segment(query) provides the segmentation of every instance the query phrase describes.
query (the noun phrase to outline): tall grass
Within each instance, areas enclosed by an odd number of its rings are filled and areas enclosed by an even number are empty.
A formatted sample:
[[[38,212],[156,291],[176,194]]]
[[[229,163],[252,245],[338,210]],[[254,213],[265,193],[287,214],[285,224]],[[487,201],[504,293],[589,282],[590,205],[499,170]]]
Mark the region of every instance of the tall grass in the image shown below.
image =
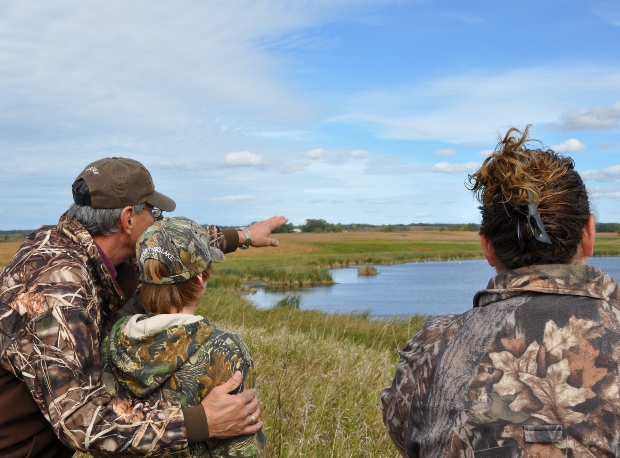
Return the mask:
[[[229,291],[209,290],[196,312],[208,317],[222,328],[236,332],[249,344],[257,366],[257,388],[264,419],[269,452],[272,457],[399,457],[383,426],[379,392],[391,383],[397,358],[396,352],[422,323],[423,317],[378,320],[366,318],[364,314],[329,315],[315,311],[305,311],[290,307],[279,307],[261,311]]]

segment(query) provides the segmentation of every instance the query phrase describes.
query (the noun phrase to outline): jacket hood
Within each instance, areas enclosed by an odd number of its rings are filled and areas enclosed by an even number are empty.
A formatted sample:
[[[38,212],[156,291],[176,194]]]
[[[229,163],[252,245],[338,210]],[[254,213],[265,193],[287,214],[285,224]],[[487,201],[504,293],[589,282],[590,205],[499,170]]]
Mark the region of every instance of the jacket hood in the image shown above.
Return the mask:
[[[164,314],[155,316],[137,315],[122,318],[114,324],[109,335],[108,359],[111,371],[119,384],[127,391],[138,397],[145,397],[167,380],[198,351],[200,347],[213,333],[216,327],[205,318],[199,316],[183,314]]]

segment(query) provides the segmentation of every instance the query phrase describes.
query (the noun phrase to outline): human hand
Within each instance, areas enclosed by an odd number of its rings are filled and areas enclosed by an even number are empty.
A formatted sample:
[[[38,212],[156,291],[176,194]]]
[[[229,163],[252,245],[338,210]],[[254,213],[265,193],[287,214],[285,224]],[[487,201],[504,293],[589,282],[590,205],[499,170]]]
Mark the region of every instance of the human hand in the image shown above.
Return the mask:
[[[205,410],[210,438],[225,438],[253,434],[262,428],[263,422],[258,420],[261,416],[255,389],[250,389],[234,395],[228,394],[241,384],[243,378],[241,372],[237,370],[228,381],[221,385],[213,388],[201,404]]]
[[[266,220],[254,223],[247,228],[251,235],[251,247],[261,247],[272,246],[276,247],[279,245],[279,241],[270,237],[272,231],[286,223],[288,218],[281,216],[274,216]],[[245,243],[245,235],[240,235],[240,244]]]

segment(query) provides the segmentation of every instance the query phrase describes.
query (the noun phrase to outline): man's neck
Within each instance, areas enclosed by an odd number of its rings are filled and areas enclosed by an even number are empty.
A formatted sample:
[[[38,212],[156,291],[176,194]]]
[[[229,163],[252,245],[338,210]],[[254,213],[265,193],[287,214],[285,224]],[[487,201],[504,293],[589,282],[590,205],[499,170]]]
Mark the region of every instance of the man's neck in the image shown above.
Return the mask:
[[[127,244],[122,238],[122,234],[115,233],[107,236],[97,235],[92,237],[94,241],[105,254],[113,265],[116,266],[125,261],[135,256],[135,248],[130,249],[126,246]]]

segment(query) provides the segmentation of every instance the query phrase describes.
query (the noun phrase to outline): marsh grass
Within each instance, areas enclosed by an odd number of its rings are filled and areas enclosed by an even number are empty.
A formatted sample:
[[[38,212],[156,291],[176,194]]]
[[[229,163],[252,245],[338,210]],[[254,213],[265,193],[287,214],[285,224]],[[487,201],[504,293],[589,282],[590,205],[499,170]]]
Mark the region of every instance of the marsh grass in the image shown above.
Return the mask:
[[[277,234],[282,243],[279,249],[270,249],[237,251],[228,255],[225,264],[216,266],[213,271],[213,287],[234,285],[238,289],[244,280],[261,280],[273,286],[290,288],[333,284],[333,280],[329,272],[330,269],[359,265],[388,265],[409,262],[478,259],[483,257],[478,235],[470,232],[455,232],[427,231],[423,232],[391,234],[387,233],[303,234]],[[596,234],[595,256],[620,256],[620,235],[615,233]],[[226,281],[220,282],[220,276],[226,276]]]
[[[274,308],[281,307],[285,307],[295,309],[299,309],[302,301],[301,294],[290,293],[288,294],[280,300],[276,302],[273,306]]]
[[[373,265],[367,264],[366,265],[358,267],[358,276],[374,276],[378,274],[378,271]]]
[[[240,285],[243,281],[254,280],[263,281],[273,286],[286,287],[301,287],[333,284],[333,280],[329,272],[330,269],[357,265],[388,265],[416,261],[468,259],[480,258],[482,254],[479,241],[465,240],[442,241],[432,240],[423,241],[391,239],[386,240],[378,239],[366,240],[367,234],[363,234],[365,239],[333,240],[316,240],[316,235],[309,239],[301,235],[286,240],[294,245],[281,253],[279,250],[257,250],[265,256],[235,252],[227,256],[226,266],[217,266],[213,270],[213,287],[220,287],[220,276],[231,278],[238,275]],[[375,237],[385,237],[384,233],[377,233]]]
[[[257,389],[267,436],[267,444],[271,458],[306,457],[353,458],[362,457],[395,458],[399,457],[386,432],[382,420],[380,391],[391,383],[397,359],[397,351],[423,322],[424,318],[419,316],[406,319],[371,320],[366,313],[328,315],[321,312],[282,307],[265,310],[258,309],[231,291],[210,288],[195,312],[207,317],[221,328],[235,332],[243,338],[251,349],[257,370]],[[76,453],[75,458],[84,458],[88,456]]]
[[[250,347],[257,367],[257,388],[265,423],[269,452],[272,457],[399,457],[386,432],[381,413],[380,391],[391,383],[397,358],[396,352],[423,322],[424,318],[419,316],[406,319],[369,319],[367,313],[335,315],[286,307],[260,310],[230,292],[219,290],[209,290],[196,312],[208,317],[220,327],[239,333]]]

